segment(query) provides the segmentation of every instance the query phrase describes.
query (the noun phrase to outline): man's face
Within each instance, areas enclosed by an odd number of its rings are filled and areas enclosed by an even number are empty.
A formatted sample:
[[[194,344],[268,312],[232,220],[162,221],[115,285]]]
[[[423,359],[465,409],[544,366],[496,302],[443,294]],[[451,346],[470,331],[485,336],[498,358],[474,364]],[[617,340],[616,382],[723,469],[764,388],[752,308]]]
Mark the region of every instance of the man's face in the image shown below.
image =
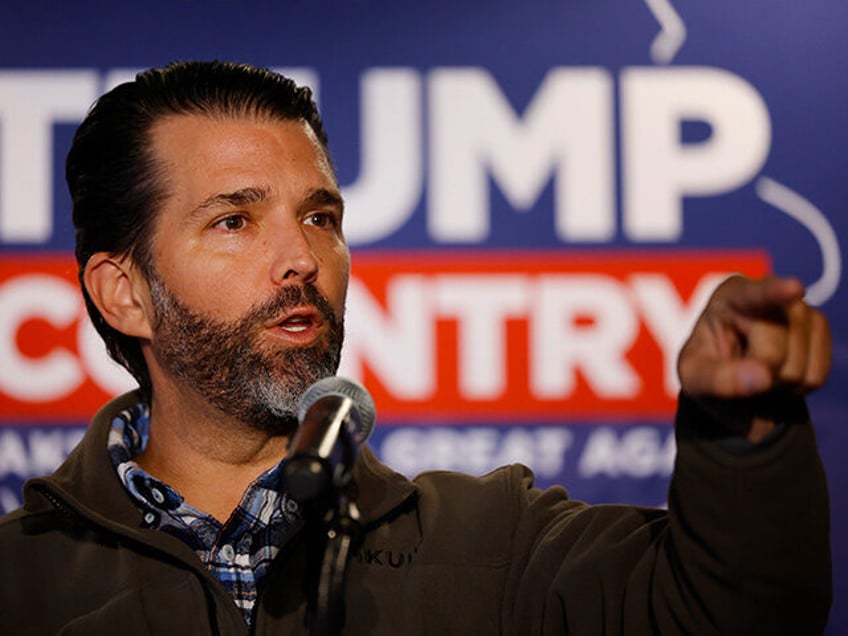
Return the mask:
[[[183,115],[160,121],[152,131],[153,151],[164,167],[166,197],[156,221],[152,252],[155,271],[150,281],[153,333],[147,357],[156,394],[163,381],[179,390],[159,392],[172,395],[191,391],[222,412],[256,428],[285,434],[293,423],[301,393],[313,382],[336,372],[342,341],[344,304],[349,271],[349,254],[341,231],[342,205],[335,178],[323,151],[306,123],[242,119],[220,119]]]

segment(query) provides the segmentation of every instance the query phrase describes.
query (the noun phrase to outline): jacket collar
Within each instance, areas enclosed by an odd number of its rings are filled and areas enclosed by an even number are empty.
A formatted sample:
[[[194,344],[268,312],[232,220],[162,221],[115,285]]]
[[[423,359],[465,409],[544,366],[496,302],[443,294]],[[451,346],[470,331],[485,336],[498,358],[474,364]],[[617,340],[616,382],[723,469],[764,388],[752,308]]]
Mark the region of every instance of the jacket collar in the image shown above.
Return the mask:
[[[81,442],[52,476],[30,480],[25,487],[25,506],[30,512],[45,509],[49,504],[41,497],[36,497],[34,491],[48,489],[68,506],[102,524],[113,529],[118,526],[140,530],[142,525],[141,515],[118,477],[107,452],[107,442],[112,420],[118,413],[137,404],[140,398],[136,391],[119,396],[105,405],[95,416]],[[353,473],[358,492],[357,504],[363,525],[373,526],[402,510],[417,497],[417,488],[411,481],[380,462],[369,448],[363,447]]]
[[[34,490],[48,490],[70,508],[108,526],[115,524],[137,528],[141,527],[141,514],[135,506],[120,480],[108,454],[107,443],[112,419],[120,412],[137,404],[140,398],[136,392],[129,392],[107,403],[93,418],[82,440],[52,476],[27,481],[24,492],[26,509],[34,511],[45,506],[44,499],[34,496]]]

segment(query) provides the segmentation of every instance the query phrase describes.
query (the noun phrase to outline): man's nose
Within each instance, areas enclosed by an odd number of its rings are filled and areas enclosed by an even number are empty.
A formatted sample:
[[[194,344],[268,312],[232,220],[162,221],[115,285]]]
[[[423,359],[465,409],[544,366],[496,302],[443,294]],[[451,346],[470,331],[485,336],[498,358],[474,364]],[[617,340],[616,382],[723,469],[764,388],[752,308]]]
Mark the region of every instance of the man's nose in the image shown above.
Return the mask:
[[[305,230],[298,224],[284,228],[284,239],[275,242],[274,251],[274,261],[272,271],[272,277],[275,284],[284,284],[296,282],[301,283],[313,282],[318,274],[319,263]]]

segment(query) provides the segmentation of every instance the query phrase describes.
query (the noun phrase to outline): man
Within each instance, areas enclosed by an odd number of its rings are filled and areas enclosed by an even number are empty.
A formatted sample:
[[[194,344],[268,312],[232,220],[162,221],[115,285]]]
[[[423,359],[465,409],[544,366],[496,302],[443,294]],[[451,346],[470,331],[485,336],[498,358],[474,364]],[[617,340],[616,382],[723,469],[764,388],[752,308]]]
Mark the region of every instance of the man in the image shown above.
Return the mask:
[[[223,63],[182,63],[144,73],[101,98],[79,129],[67,161],[82,286],[89,312],[112,355],[134,374],[141,388],[103,407],[81,443],[55,475],[27,483],[24,507],[0,521],[3,574],[0,632],[4,634],[304,634],[314,594],[314,529],[279,484],[300,394],[315,380],[335,373],[341,348],[349,256],[342,232],[343,207],[320,121],[307,91],[265,70]],[[735,276],[718,288],[679,357],[682,396],[677,417],[678,455],[667,511],[620,506],[590,506],[570,500],[560,487],[538,492],[527,469],[509,466],[481,479],[449,473],[427,474],[411,481],[392,472],[365,449],[353,472],[365,532],[363,550],[351,560],[347,585],[345,634],[809,633],[823,630],[831,596],[826,486],[801,395],[823,384],[829,368],[829,331],[823,316],[803,303],[800,283],[773,277],[754,282]]]

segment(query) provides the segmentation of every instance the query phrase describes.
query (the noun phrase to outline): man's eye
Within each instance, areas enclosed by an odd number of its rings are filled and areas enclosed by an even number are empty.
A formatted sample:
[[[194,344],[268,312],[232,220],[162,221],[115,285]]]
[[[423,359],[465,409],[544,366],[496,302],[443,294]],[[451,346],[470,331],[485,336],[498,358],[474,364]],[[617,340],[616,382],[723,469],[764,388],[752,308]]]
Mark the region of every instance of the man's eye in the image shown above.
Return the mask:
[[[311,225],[318,227],[329,227],[335,225],[335,217],[329,213],[319,212],[310,214],[306,218],[306,222]]]
[[[223,218],[214,225],[228,231],[236,231],[244,228],[246,221],[244,217],[240,215],[234,215]]]

